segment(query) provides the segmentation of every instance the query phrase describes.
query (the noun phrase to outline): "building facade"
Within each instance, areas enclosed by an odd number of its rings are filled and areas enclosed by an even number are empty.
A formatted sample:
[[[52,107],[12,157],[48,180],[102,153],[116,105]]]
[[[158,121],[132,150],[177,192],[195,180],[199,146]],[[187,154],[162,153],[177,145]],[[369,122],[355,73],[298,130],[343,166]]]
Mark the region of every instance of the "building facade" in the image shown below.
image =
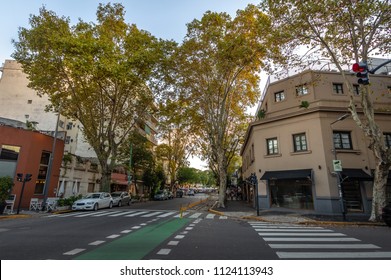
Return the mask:
[[[19,205],[20,198],[22,197],[20,206],[23,208],[28,208],[30,203],[30,198],[36,198],[43,199],[45,195],[45,184],[49,177],[49,160],[52,150],[54,138],[48,135],[34,131],[24,129],[19,127],[22,125],[15,122],[12,124],[6,123],[0,118],[0,176],[9,176],[14,179],[14,186],[11,193],[16,195],[15,205]],[[57,196],[57,187],[60,175],[60,169],[64,148],[64,141],[57,138],[52,164],[52,168],[50,176],[50,183],[46,193],[47,197],[53,197]],[[22,183],[17,181],[17,173],[23,174],[23,179],[27,173],[32,175],[31,180],[25,183],[25,187],[22,194]],[[17,126],[12,125],[17,123]]]
[[[339,174],[343,196],[348,213],[369,213],[371,209],[373,174],[375,163],[373,153],[368,147],[370,143],[362,131],[347,113],[350,100],[347,88],[340,73],[308,70],[301,73],[269,84],[263,96],[257,112],[258,118],[249,125],[241,154],[243,162],[242,170],[244,181],[256,174],[258,189],[258,200],[260,208],[285,207],[283,208],[312,210],[318,213],[336,214],[341,213],[340,197],[337,185],[337,178]],[[375,120],[384,133],[386,144],[391,147],[391,77],[387,75],[370,75],[372,96],[376,113]],[[361,106],[359,88],[356,77],[349,75],[355,91],[354,102],[359,112]],[[342,162],[342,172],[335,168],[336,160]],[[387,187],[391,189],[391,179]]]

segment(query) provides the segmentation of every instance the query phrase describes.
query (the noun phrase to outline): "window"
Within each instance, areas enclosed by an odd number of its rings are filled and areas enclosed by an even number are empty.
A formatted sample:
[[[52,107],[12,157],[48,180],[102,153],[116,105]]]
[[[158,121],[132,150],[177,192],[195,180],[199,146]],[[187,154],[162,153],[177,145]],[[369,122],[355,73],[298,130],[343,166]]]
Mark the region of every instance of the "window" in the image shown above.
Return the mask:
[[[58,126],[62,128],[64,128],[64,121],[60,120],[59,119],[59,123]]]
[[[284,91],[278,91],[280,92],[276,92],[274,95],[275,102],[280,102],[284,100],[285,98],[285,96]]]
[[[28,104],[32,104],[32,100],[28,100],[27,102]]]
[[[305,133],[300,133],[302,134],[297,134],[293,135],[294,148],[294,152],[308,151],[307,150],[307,144],[306,137]]]
[[[48,152],[42,152],[41,156],[40,165],[38,173],[38,176],[35,187],[34,194],[43,194],[44,192],[44,188],[47,177],[47,173],[49,162],[50,157],[50,153]]]
[[[341,94],[345,93],[343,91],[343,84],[339,83],[333,83],[333,92],[336,94]]]
[[[305,85],[299,85],[301,86],[297,86],[296,89],[296,96],[299,96],[306,95],[310,92],[308,92],[308,87]]]
[[[360,89],[359,85],[355,84],[353,86],[353,91],[354,95],[359,96],[360,94]]]
[[[70,136],[66,136],[65,143],[66,144],[70,144],[71,140],[71,137]]]
[[[386,147],[390,149],[391,147],[391,133],[384,133],[385,143]]]
[[[27,113],[25,116],[26,119],[29,119],[29,115]]]
[[[71,130],[73,127],[73,123],[71,122],[70,121],[67,125],[66,129],[69,130]]]
[[[278,154],[278,143],[277,138],[273,138],[265,140],[267,141],[267,154],[270,155],[274,155]]]
[[[333,134],[334,145],[335,149],[339,149],[352,150],[352,144],[350,132],[336,131],[334,131]]]
[[[17,146],[5,145],[0,145],[0,177],[5,176],[7,176],[14,177],[16,169],[18,159],[20,151],[21,148]]]

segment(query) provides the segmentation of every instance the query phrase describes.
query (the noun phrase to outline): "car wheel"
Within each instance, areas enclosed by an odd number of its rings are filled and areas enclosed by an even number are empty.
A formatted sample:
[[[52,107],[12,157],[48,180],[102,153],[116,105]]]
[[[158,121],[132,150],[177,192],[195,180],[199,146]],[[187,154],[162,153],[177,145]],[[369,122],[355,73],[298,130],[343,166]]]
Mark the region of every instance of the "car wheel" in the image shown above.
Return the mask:
[[[99,210],[97,209],[99,208],[97,203],[95,204],[94,205],[93,210],[95,211]]]
[[[111,202],[110,201],[109,208],[111,209],[113,207],[113,203]]]
[[[118,207],[121,207],[122,205],[122,201],[119,201],[118,203]]]
[[[131,200],[128,201],[128,206],[132,205],[131,204]]]
[[[385,222],[387,226],[391,227],[391,219],[387,219],[389,220],[384,220],[384,222]]]

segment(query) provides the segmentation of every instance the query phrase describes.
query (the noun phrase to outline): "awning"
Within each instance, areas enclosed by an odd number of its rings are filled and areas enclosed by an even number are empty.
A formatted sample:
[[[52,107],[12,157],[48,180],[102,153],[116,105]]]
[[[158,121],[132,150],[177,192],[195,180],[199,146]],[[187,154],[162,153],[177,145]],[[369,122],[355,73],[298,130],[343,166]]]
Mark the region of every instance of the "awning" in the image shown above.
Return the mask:
[[[348,178],[357,180],[362,181],[372,181],[373,179],[372,177],[361,169],[353,169],[343,168],[342,172],[341,173],[343,178],[349,179]]]
[[[260,179],[261,180],[281,179],[294,179],[311,178],[311,173],[312,169],[301,169],[299,170],[293,170],[273,171],[266,171]]]

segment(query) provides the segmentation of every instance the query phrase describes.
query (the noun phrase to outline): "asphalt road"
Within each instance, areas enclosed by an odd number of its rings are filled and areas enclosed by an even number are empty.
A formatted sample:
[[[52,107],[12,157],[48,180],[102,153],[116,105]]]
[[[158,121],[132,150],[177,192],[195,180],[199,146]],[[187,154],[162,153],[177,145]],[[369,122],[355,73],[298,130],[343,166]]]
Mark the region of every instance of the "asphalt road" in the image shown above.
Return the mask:
[[[170,260],[236,260],[311,259],[391,259],[390,227],[359,227],[355,226],[335,227],[314,227],[283,224],[272,224],[256,221],[250,221],[223,217],[209,213],[200,207],[182,213],[178,212],[181,207],[205,198],[201,194],[194,197],[186,197],[165,201],[154,201],[109,209],[104,209],[94,212],[74,212],[57,215],[39,215],[29,218],[0,220],[0,260],[45,260],[52,259],[59,260],[76,259],[99,260],[141,260],[155,259]]]

